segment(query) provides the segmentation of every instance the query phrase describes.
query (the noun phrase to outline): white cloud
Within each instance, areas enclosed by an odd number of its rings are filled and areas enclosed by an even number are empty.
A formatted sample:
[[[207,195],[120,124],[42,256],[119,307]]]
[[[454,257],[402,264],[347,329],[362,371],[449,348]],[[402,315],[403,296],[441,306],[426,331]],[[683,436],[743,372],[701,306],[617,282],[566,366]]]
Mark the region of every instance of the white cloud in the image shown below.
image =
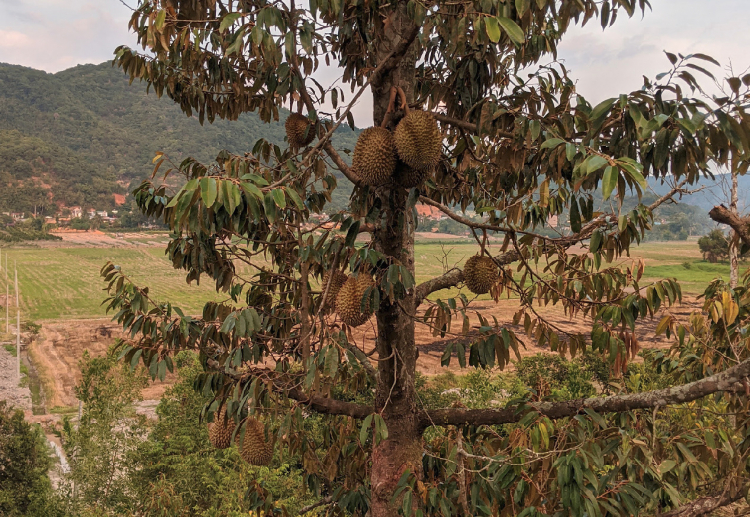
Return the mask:
[[[747,29],[747,0],[651,0],[653,11],[629,20],[621,12],[615,26],[603,31],[596,21],[584,27],[573,27],[561,42],[559,55],[577,81],[577,89],[592,102],[640,88],[643,74],[651,78],[670,67],[662,50],[685,53],[700,52],[712,55],[723,63],[733,62],[736,70],[744,70],[750,63],[746,50],[750,45],[750,33]],[[112,53],[119,44],[135,44],[135,36],[127,31],[127,24],[131,11],[119,0],[0,0],[0,62],[13,63],[53,72],[84,63],[98,63],[112,58]],[[353,110],[357,124],[363,126],[371,123],[371,98],[368,91]],[[317,75],[326,82],[335,76],[335,70],[323,70]],[[132,5],[138,0],[124,0]]]

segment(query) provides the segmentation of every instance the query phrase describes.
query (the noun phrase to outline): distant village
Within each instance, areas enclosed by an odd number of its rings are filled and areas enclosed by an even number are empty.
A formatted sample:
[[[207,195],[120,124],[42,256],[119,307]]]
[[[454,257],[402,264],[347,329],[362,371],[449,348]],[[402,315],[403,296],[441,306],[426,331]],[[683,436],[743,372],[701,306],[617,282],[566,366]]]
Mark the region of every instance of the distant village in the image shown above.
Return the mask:
[[[70,206],[58,206],[55,216],[44,216],[42,220],[45,226],[62,228],[69,227],[73,229],[94,229],[102,226],[119,225],[125,215],[132,215],[132,211],[123,206],[126,202],[126,196],[121,194],[113,194],[115,209],[101,210],[94,207]],[[0,212],[9,224],[37,221],[40,217],[36,213],[22,212]],[[136,226],[146,229],[157,228],[160,226],[146,221],[141,216]],[[12,219],[12,223],[7,220]]]

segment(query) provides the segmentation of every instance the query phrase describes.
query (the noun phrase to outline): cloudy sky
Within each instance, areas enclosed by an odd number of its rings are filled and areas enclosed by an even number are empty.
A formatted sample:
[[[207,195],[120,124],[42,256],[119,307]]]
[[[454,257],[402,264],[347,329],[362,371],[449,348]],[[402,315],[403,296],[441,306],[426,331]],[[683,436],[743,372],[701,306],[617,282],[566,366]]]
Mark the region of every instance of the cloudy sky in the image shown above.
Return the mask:
[[[642,19],[639,15],[631,19],[621,16],[613,28],[602,31],[597,23],[570,30],[561,46],[560,56],[577,80],[579,91],[593,102],[639,88],[644,74],[651,77],[667,69],[668,64],[662,50],[685,53],[700,52],[711,55],[724,64],[732,64],[736,71],[745,70],[750,64],[750,33],[747,29],[750,17],[747,0],[651,0],[653,10]],[[55,72],[83,63],[98,63],[110,59],[114,48],[123,43],[132,44],[135,38],[126,30],[130,11],[122,2],[135,6],[136,0],[9,0],[0,0],[0,61]],[[355,112],[358,125],[363,126],[370,122],[368,98],[363,97]]]

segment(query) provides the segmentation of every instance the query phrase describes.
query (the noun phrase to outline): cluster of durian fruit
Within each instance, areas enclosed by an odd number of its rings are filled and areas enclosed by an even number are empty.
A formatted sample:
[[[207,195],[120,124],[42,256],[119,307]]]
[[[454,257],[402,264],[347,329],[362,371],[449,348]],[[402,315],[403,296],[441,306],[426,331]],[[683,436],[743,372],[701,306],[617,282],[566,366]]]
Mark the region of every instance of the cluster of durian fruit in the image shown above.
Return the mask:
[[[396,91],[402,96],[402,105],[405,115],[399,122],[393,132],[384,127],[371,127],[362,131],[355,146],[352,163],[352,170],[362,184],[376,187],[386,185],[392,179],[400,186],[410,188],[419,186],[433,173],[441,158],[443,137],[434,116],[428,112],[417,110],[411,111],[402,90],[393,89],[388,113],[393,112]],[[385,123],[389,120],[386,115]]]
[[[388,184],[392,179],[401,187],[410,188],[419,186],[433,173],[442,155],[442,134],[432,113],[418,110],[410,111],[403,90],[394,88],[391,93],[391,102],[383,126],[387,123],[395,107],[396,94],[401,95],[402,101],[401,106],[405,113],[393,132],[384,127],[371,127],[362,131],[355,146],[352,162],[352,171],[362,184],[376,187]],[[311,143],[315,136],[315,129],[310,119],[299,113],[293,113],[287,119],[285,125],[287,139],[291,147],[302,148]]]
[[[374,279],[367,273],[360,271],[357,276],[347,275],[341,271],[335,269],[325,273],[322,280],[322,290],[328,290],[327,299],[333,301],[332,305],[342,322],[351,327],[359,327],[368,321],[375,309],[369,305],[369,299],[362,302],[368,290],[375,287]]]
[[[274,449],[272,443],[266,439],[264,425],[255,418],[247,417],[245,424],[244,441],[241,430],[237,431],[235,440],[239,449],[240,456],[247,462],[252,465],[262,466],[267,465],[272,461]],[[215,448],[224,449],[231,447],[232,443],[231,437],[235,429],[235,423],[233,419],[226,417],[226,410],[223,406],[219,412],[215,414],[213,422],[208,424],[210,442]]]

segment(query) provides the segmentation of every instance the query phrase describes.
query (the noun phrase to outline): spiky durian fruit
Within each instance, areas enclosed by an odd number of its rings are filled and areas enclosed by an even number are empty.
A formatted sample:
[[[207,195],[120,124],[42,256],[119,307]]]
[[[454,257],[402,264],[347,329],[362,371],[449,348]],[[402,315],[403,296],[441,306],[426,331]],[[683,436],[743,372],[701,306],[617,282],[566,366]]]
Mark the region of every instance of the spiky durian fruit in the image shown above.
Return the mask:
[[[300,114],[292,113],[286,120],[285,125],[286,133],[289,144],[293,147],[303,147],[311,143],[316,135],[310,119]]]
[[[362,311],[362,302],[365,292],[370,288],[374,286],[374,281],[369,275],[361,273],[356,277],[350,276],[339,291],[336,301],[336,310],[343,322],[352,327],[356,327],[365,323],[370,317],[373,311],[369,304],[369,300],[365,302],[366,310]]]
[[[363,184],[374,186],[380,186],[385,184],[393,174],[395,169],[397,160],[393,136],[387,129],[379,127],[371,127],[362,131],[355,146],[352,164],[352,168]]]
[[[240,456],[247,462],[252,465],[263,466],[269,464],[273,456],[273,444],[266,440],[264,425],[259,421],[253,418],[249,418],[245,426],[244,439],[243,441],[241,432],[237,432],[237,443],[240,450]]]
[[[411,188],[419,186],[430,176],[433,174],[434,170],[432,167],[424,169],[416,169],[400,161],[399,160],[394,173],[394,178],[399,185],[405,188]]]
[[[410,111],[398,124],[394,132],[394,142],[400,159],[407,165],[418,170],[429,169],[437,165],[440,159],[442,151],[442,136],[433,115],[424,111]]]
[[[225,449],[231,446],[231,436],[234,429],[234,421],[231,419],[226,419],[226,408],[222,407],[220,411],[214,415],[214,422],[208,424],[209,432],[209,440],[214,447],[220,449]]]
[[[499,276],[498,272],[498,268],[492,258],[480,255],[476,255],[468,259],[465,264],[463,272],[464,274],[464,282],[470,291],[476,294],[486,294],[498,280]]]
[[[335,305],[335,301],[341,288],[348,279],[347,275],[339,270],[330,271],[330,270],[323,275],[321,287],[322,292],[328,289],[328,292],[326,298],[328,307]]]

